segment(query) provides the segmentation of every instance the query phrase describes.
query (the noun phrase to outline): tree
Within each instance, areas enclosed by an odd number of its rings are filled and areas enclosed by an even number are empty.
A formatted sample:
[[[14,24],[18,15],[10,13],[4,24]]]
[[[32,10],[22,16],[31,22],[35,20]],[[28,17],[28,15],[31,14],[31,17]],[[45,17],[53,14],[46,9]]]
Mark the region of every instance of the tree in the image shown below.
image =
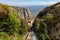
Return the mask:
[[[21,32],[22,34],[26,34],[28,32],[29,28],[27,21],[22,19],[21,24]]]
[[[20,29],[19,29],[21,26],[21,20],[19,16],[17,11],[15,9],[14,11],[10,10],[12,8],[6,5],[0,5],[2,9],[1,11],[3,12],[0,12],[0,16],[1,14],[0,19],[1,17],[0,22],[0,31],[2,32],[6,32],[11,34],[18,33]]]

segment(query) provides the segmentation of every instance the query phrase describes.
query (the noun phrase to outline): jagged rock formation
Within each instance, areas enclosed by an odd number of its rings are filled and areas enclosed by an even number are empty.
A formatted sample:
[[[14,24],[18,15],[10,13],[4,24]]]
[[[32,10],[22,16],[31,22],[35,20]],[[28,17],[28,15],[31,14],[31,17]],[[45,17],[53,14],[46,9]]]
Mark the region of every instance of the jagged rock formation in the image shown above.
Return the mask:
[[[25,8],[17,7],[13,7],[13,10],[17,10],[21,18],[27,20],[31,18],[31,14],[29,10]]]
[[[28,9],[19,7],[15,7],[11,6],[13,8],[13,12],[14,10],[18,10],[16,11],[18,12],[20,17],[24,20],[26,20],[29,26],[32,26],[33,21],[34,23],[34,18],[32,18],[30,11]]]
[[[43,22],[46,23],[47,27],[47,33],[49,36],[51,40],[60,40],[60,1],[59,3],[52,5],[48,7],[47,7],[41,11],[39,13],[36,18],[43,19]]]

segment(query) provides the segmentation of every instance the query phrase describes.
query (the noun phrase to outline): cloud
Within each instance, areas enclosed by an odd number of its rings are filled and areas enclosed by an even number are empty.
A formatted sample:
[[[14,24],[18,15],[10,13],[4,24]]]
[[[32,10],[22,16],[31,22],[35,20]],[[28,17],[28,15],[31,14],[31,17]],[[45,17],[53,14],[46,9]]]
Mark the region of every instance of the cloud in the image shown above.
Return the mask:
[[[0,2],[6,4],[11,5],[22,6],[35,5],[51,5],[60,1],[60,0],[0,0]]]
[[[51,5],[56,3],[58,2],[54,2],[50,1],[51,2],[24,2],[19,5],[23,6],[34,5]]]

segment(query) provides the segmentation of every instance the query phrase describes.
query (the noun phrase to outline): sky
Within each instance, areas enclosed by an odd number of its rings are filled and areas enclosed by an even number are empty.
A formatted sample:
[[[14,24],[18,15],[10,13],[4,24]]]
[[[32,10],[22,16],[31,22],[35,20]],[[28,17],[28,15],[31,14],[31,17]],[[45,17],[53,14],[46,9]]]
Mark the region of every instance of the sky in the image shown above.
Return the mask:
[[[60,0],[0,0],[0,3],[6,4],[14,6],[23,6],[36,5],[51,5],[55,3],[60,2]]]

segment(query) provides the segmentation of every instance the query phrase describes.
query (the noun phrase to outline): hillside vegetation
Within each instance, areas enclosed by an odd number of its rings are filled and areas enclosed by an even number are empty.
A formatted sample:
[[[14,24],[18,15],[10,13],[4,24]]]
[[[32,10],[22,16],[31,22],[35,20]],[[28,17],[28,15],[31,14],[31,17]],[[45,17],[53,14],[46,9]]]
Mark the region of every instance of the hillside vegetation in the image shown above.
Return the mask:
[[[48,7],[47,7],[41,11],[39,13],[36,18],[37,18],[33,24],[33,29],[39,38],[39,40],[60,40],[60,3],[59,3],[52,5]]]
[[[24,39],[24,35],[27,33],[29,28],[27,24],[26,20],[22,20],[18,13],[19,12],[15,9],[14,11],[13,8],[7,5],[1,4],[0,5],[0,40],[23,40]]]
[[[9,6],[4,4],[0,4],[0,40],[25,40],[26,34],[28,33],[28,31],[31,31],[31,30],[34,31],[36,34],[38,36],[39,40],[60,40],[60,3],[59,3],[52,5],[51,6],[47,7],[41,11],[39,13],[35,19],[35,21],[33,23],[31,28],[28,26],[28,23],[27,23],[31,17],[30,14],[28,13],[28,10],[23,8],[22,9],[17,7],[12,7],[12,6]],[[29,30],[30,29],[30,30]]]

